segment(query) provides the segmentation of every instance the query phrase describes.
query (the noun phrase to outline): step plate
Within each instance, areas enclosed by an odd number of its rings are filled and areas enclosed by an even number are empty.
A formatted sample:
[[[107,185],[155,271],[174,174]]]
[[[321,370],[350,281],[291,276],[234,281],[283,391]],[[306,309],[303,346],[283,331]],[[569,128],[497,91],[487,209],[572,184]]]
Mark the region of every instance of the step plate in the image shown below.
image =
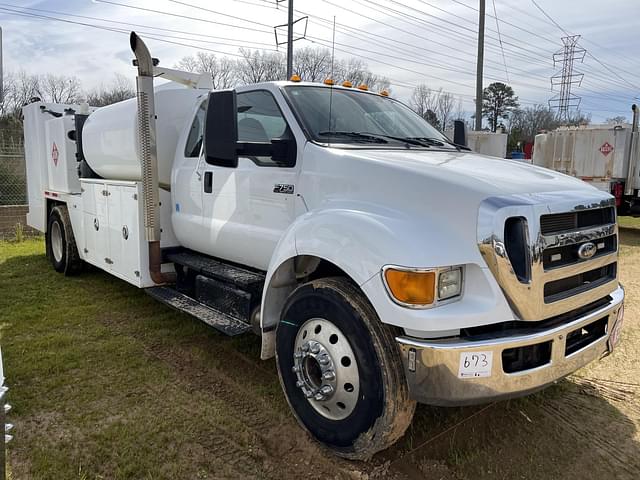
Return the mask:
[[[189,314],[222,332],[230,336],[238,335],[247,332],[251,330],[251,326],[245,322],[213,309],[203,304],[188,296],[168,287],[154,287],[145,289],[145,292],[156,299],[179,311]]]
[[[182,265],[196,272],[212,278],[228,282],[252,293],[261,293],[266,276],[262,273],[251,271],[241,267],[222,262],[206,256],[188,251],[174,253],[168,254],[166,260]]]

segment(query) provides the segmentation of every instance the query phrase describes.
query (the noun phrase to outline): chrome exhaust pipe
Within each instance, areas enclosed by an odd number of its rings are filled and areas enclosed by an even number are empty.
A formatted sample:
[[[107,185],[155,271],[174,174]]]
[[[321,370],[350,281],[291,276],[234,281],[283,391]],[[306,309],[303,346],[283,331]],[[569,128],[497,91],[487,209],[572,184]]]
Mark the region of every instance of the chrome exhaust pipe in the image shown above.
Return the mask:
[[[134,64],[138,69],[136,80],[137,116],[140,161],[141,165],[143,205],[145,234],[149,247],[149,272],[152,279],[156,284],[170,283],[175,281],[175,275],[161,272],[162,257],[160,247],[161,232],[160,228],[159,187],[154,98],[153,77],[154,60],[144,42],[134,31],[130,33],[130,46],[136,58]]]

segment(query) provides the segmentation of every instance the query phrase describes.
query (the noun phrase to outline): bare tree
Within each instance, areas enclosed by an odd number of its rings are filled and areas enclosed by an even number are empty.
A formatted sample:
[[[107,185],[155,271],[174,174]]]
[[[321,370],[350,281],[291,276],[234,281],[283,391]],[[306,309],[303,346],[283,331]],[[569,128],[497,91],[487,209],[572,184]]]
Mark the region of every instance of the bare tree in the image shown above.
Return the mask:
[[[176,68],[190,72],[205,73],[210,73],[212,80],[214,89],[222,89],[229,88],[235,85],[236,79],[235,62],[228,57],[217,58],[215,54],[204,52],[198,52],[194,55],[184,57],[177,63]]]
[[[413,91],[409,104],[412,109],[419,115],[437,128],[440,128],[439,121],[436,112],[435,112],[437,104],[437,93],[435,92],[425,84],[419,84]]]
[[[282,54],[256,50],[239,49],[243,57],[236,62],[237,73],[239,82],[243,84],[249,84],[277,80],[282,80],[286,75],[286,68],[284,56]]]
[[[628,123],[627,117],[621,115],[619,116],[612,117],[606,119],[606,123],[615,125]]]
[[[325,48],[319,48],[305,47],[296,50],[294,55],[293,70],[297,74],[305,81],[316,82],[322,81],[331,75],[331,52]]]
[[[441,88],[438,92],[438,96],[437,107],[436,111],[438,115],[442,128],[445,129],[449,127],[449,124],[452,119],[452,113],[456,102],[454,97],[451,93],[443,92]]]
[[[37,88],[38,96],[44,101],[55,103],[60,103],[64,104],[75,103],[78,99],[81,92],[81,85],[78,77],[50,74],[46,74],[38,77],[37,82]]]
[[[86,95],[86,101],[92,106],[99,107],[111,104],[135,97],[136,91],[132,80],[122,74],[116,73],[112,82],[106,86],[102,85],[98,88],[88,92]]]

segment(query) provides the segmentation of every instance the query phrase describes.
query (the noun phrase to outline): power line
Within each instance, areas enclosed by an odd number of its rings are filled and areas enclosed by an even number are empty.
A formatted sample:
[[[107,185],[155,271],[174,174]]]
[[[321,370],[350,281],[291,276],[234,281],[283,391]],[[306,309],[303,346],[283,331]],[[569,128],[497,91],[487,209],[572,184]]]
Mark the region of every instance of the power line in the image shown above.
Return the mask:
[[[501,49],[504,64],[505,74],[507,82],[508,83],[510,83],[504,49],[501,37],[496,7],[495,0],[492,0],[493,8],[495,17],[497,31]]]

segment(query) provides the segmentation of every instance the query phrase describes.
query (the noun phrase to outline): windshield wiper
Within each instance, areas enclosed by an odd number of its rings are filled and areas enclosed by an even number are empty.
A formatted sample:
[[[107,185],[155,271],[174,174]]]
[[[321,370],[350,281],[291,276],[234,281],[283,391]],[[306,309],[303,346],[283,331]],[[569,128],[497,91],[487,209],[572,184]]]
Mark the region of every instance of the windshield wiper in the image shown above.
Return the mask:
[[[412,139],[417,140],[423,141],[432,145],[443,146],[446,144],[448,144],[454,147],[459,151],[464,150],[470,151],[470,148],[463,145],[457,144],[447,139],[440,139],[429,137],[412,137]]]
[[[349,137],[358,140],[375,143],[389,143],[383,138],[381,136],[363,133],[358,132],[342,131],[323,131],[318,133],[318,135],[323,136],[338,136]]]

